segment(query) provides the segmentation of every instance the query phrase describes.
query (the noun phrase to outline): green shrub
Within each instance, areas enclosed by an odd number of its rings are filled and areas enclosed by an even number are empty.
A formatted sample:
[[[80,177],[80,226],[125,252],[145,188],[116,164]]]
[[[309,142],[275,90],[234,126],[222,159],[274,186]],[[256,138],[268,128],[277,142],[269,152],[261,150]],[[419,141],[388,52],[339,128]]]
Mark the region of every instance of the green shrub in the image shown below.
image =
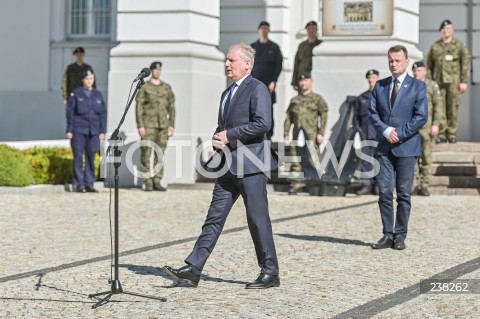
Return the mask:
[[[59,147],[35,147],[24,150],[25,157],[29,160],[32,167],[34,180],[35,184],[63,184],[72,182],[73,174],[73,154],[71,148]],[[100,164],[100,157],[98,152],[95,157],[95,171],[99,172]],[[99,176],[98,173],[95,175]]]
[[[35,147],[24,150],[25,157],[29,160],[32,167],[34,180],[35,184],[63,184],[71,182],[72,178],[73,170],[72,166],[73,156],[71,149],[62,147]]]
[[[26,186],[31,184],[33,180],[31,167],[28,161],[20,150],[10,147],[4,144],[0,144],[0,186]]]

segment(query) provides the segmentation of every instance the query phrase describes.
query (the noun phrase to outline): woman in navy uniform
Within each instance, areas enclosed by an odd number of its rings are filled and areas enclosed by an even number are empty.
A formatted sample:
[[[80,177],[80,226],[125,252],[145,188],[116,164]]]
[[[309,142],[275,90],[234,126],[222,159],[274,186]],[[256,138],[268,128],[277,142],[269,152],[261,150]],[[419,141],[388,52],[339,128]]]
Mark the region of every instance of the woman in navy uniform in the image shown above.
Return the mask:
[[[106,124],[106,106],[101,93],[93,85],[95,80],[95,76],[91,70],[86,70],[82,77],[83,87],[78,87],[70,94],[66,110],[67,122],[67,132],[66,137],[71,140],[71,145],[73,152],[73,185],[77,192],[98,192],[93,186],[95,179],[95,170],[94,161],[95,153],[99,150],[100,140],[105,140]],[[83,155],[85,152],[85,167],[83,167]]]

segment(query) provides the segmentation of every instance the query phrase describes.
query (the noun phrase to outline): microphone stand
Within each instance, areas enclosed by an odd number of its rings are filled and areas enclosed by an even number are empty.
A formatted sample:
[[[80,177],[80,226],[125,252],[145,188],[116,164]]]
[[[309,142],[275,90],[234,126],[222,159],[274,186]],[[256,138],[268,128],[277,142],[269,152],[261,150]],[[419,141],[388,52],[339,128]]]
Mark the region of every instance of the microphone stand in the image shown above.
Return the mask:
[[[96,308],[109,302],[112,296],[120,293],[151,299],[158,300],[164,302],[168,300],[162,297],[150,296],[128,291],[124,291],[119,279],[119,180],[118,169],[121,165],[121,155],[122,151],[117,147],[121,140],[122,139],[118,136],[120,128],[124,121],[130,106],[137,92],[145,82],[142,77],[138,82],[138,83],[120,121],[118,126],[114,131],[110,137],[109,142],[114,145],[114,150],[113,154],[114,158],[114,217],[114,241],[115,245],[114,260],[114,280],[109,279],[109,283],[111,284],[111,290],[98,293],[90,294],[89,293],[88,298],[94,298],[105,295],[106,295],[91,307]],[[110,151],[111,145],[109,145],[105,154],[104,159]]]

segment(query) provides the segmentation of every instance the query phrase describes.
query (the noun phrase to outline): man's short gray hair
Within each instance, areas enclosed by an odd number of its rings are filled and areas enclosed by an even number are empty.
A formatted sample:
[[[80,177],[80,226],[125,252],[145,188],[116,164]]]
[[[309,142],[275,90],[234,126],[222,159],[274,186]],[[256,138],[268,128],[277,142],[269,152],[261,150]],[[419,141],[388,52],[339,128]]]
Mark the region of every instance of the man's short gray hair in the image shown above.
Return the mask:
[[[237,44],[230,46],[229,51],[232,49],[236,48],[240,48],[240,58],[244,61],[250,61],[251,65],[250,70],[253,69],[254,62],[255,58],[255,51],[250,45],[243,43],[239,44]]]

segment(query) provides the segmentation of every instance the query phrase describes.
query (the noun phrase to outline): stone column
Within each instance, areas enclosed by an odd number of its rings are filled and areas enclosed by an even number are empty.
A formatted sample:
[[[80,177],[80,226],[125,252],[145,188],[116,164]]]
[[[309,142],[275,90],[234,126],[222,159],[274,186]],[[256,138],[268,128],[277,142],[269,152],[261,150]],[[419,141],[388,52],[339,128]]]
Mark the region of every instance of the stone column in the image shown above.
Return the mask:
[[[143,67],[149,67],[152,61],[159,61],[163,63],[161,79],[170,84],[176,97],[176,131],[167,148],[164,181],[172,183],[192,183],[195,179],[195,172],[193,164],[193,151],[199,137],[203,140],[210,139],[215,128],[220,95],[225,87],[224,54],[217,50],[219,42],[219,15],[220,11],[219,0],[199,1],[194,0],[154,1],[140,0],[136,1],[118,0],[117,27],[117,37],[119,44],[111,50],[108,98],[108,128],[110,132],[116,128],[124,110],[132,81]],[[135,101],[131,107],[121,130],[127,135],[126,143],[130,143],[139,139],[135,119]],[[122,171],[126,174],[121,185],[139,185],[141,182],[125,171],[126,167],[122,164]]]
[[[322,36],[323,43],[314,49],[314,54],[312,75],[314,80],[314,91],[320,93],[327,101],[329,108],[329,115],[327,125],[327,139],[330,134],[330,130],[339,118],[339,109],[342,103],[348,95],[357,96],[369,88],[365,76],[367,69],[374,68],[380,71],[380,79],[391,75],[388,68],[387,51],[391,46],[399,44],[406,46],[408,51],[411,64],[423,58],[423,54],[416,46],[419,40],[419,0],[403,1],[392,1],[393,5],[393,31],[391,36],[363,36],[359,35],[351,36],[346,35],[338,36]],[[411,75],[411,66],[407,70]]]

